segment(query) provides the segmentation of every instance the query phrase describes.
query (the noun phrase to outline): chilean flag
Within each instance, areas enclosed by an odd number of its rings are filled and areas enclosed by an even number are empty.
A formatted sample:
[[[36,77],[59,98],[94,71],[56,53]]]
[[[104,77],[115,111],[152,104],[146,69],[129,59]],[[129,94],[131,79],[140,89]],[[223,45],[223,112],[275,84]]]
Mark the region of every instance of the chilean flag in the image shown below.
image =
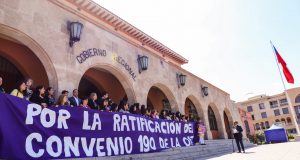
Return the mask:
[[[294,80],[293,76],[287,67],[286,63],[282,57],[280,55],[276,49],[274,45],[273,44],[273,48],[275,52],[278,62],[281,64],[283,71],[285,77],[288,83],[290,83],[294,84]]]

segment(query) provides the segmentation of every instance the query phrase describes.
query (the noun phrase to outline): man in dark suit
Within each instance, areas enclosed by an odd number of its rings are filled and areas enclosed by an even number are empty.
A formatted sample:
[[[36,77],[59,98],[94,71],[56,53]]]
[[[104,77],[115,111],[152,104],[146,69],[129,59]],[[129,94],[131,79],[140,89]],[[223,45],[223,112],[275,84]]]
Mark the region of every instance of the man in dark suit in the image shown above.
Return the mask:
[[[73,92],[73,96],[68,98],[69,102],[70,100],[70,105],[73,106],[79,106],[81,104],[81,100],[82,99],[78,98],[78,89],[74,89]]]
[[[239,152],[237,153],[241,153],[241,147],[244,153],[245,153],[243,142],[242,137],[243,139],[242,131],[243,133],[243,130],[241,126],[239,126],[237,121],[234,122],[233,131],[234,136]]]

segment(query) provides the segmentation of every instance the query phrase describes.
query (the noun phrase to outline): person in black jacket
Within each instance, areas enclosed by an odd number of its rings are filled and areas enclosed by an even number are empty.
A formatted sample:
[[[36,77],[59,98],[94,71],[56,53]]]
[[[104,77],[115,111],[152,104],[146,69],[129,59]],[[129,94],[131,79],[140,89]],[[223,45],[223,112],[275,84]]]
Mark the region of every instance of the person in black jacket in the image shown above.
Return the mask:
[[[78,96],[78,89],[74,89],[73,92],[73,96],[68,98],[69,101],[71,106],[79,106],[82,102],[80,101],[82,101]]]
[[[98,99],[96,92],[95,94],[94,92],[90,94],[88,102],[88,106],[92,109],[100,110],[98,109],[100,109],[97,103],[96,104],[97,97]]]
[[[243,135],[242,134],[243,130],[241,126],[239,126],[237,121],[234,122],[233,131],[234,136],[239,152],[237,153],[241,153],[241,147],[243,151],[245,153],[244,147],[242,139]]]
[[[37,86],[35,91],[33,93],[29,100],[33,103],[35,103],[41,105],[43,107],[47,107],[47,103],[45,97],[44,99],[45,87],[41,85],[40,85],[38,86]]]
[[[5,91],[2,85],[3,80],[1,76],[0,79],[0,93],[5,93]]]

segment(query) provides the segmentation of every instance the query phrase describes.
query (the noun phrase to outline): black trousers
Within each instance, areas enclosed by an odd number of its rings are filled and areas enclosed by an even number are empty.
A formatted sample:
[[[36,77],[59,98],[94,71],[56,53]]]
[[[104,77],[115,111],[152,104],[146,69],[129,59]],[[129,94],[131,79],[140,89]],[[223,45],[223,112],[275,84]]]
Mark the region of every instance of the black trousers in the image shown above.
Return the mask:
[[[238,138],[235,138],[235,139],[239,152],[241,152],[241,147],[243,151],[245,151],[244,148],[243,142],[242,139]]]

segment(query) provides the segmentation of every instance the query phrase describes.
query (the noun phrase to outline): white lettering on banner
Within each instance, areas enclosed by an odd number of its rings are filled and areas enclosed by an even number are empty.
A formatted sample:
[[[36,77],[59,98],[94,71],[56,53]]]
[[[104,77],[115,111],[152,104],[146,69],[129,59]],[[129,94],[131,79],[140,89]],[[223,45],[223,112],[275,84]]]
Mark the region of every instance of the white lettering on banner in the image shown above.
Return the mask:
[[[104,146],[100,144],[102,143],[100,142],[104,142],[104,138],[97,138],[96,147],[98,157],[99,156],[105,156],[106,155],[105,152],[100,151],[104,149]]]
[[[41,122],[45,128],[49,128],[53,126],[55,124],[55,120],[56,114],[55,112],[47,108],[44,108],[42,112],[41,111],[40,120]],[[47,114],[49,117],[49,121],[47,121]]]
[[[119,153],[118,142],[117,137],[114,137],[114,141],[112,141],[111,137],[109,140],[108,138],[106,144],[107,146],[106,145],[107,150],[107,155],[110,156],[112,155],[112,150],[114,151],[114,155],[118,155]]]
[[[129,116],[129,119],[131,123],[132,129],[132,131],[135,131],[135,126],[134,121],[136,121],[136,117],[133,116]]]
[[[39,115],[41,112],[42,107],[40,105],[34,104],[29,104],[27,107],[27,114],[25,122],[26,125],[31,124],[33,124],[33,117]]]
[[[175,126],[173,122],[171,122],[170,125],[170,130],[171,134],[175,134]]]
[[[120,147],[120,153],[122,156],[125,152],[124,153],[124,148],[123,137],[119,137]]]
[[[181,134],[181,123],[177,122],[164,121],[162,122],[154,121],[141,117],[137,117],[125,115],[114,114],[113,117],[113,131],[145,131],[153,133],[176,134]],[[193,132],[192,125],[188,123],[185,127],[185,133],[191,133]],[[88,122],[84,122],[84,127],[89,128],[87,124],[86,123]]]
[[[161,122],[161,127],[162,133],[166,134],[166,131],[164,127],[166,125],[165,122]]]
[[[124,145],[126,153],[129,154],[132,152],[133,148],[133,143],[131,138],[129,137],[125,137],[124,142],[125,142]]]
[[[114,114],[113,117],[113,123],[114,121],[113,126],[113,131],[120,131],[120,123],[121,119],[119,114]]]
[[[91,138],[89,146],[87,148],[87,141],[85,137],[81,137],[81,139],[82,147],[87,157],[88,156],[93,156],[93,150],[96,140],[96,138]]]
[[[176,130],[176,134],[181,134],[181,123],[175,123],[176,128],[175,126]]]
[[[184,133],[193,133],[192,125],[190,124],[185,124],[184,127]]]
[[[79,152],[79,147],[78,149],[79,141],[79,137],[75,137],[74,140],[74,144],[72,141],[71,137],[64,137],[64,149],[65,157],[71,157],[70,149],[71,151],[72,149],[73,154],[78,157],[80,155]]]
[[[38,152],[35,152],[33,149],[32,143],[33,139],[36,139],[37,142],[42,142],[42,136],[38,133],[32,133],[28,136],[27,136],[25,144],[26,153],[30,155],[32,157],[37,158],[41,157],[44,153],[44,149],[39,149]]]
[[[67,119],[71,118],[71,116],[70,112],[64,109],[60,109],[58,112],[58,116],[56,119],[56,112],[47,108],[41,109],[43,108],[39,105],[35,104],[29,104],[27,107],[27,114],[25,122],[25,124],[29,125],[28,124],[32,125],[33,123],[33,117],[40,115],[40,121],[43,127],[48,128],[53,127],[56,121],[57,121],[57,128],[62,129],[68,129],[67,120]],[[49,120],[47,120],[47,117],[49,117]]]
[[[185,145],[186,146],[190,146],[194,143],[192,142],[193,136],[190,137],[185,137],[184,136],[183,141]]]
[[[123,155],[125,152],[123,151],[126,151],[126,154],[130,154],[132,152],[133,148],[133,143],[131,138],[129,137],[125,137],[123,140],[123,137],[115,137],[113,141],[111,138],[107,138],[106,141],[107,155],[110,156],[112,155],[112,149],[114,153],[114,155],[119,155],[119,154]]]
[[[168,145],[168,139],[165,138],[164,141],[166,149],[167,148],[169,148]]]
[[[140,120],[141,119],[137,118],[137,121],[138,131],[142,130],[141,129],[141,125]]]
[[[164,138],[159,137],[159,143],[161,148],[169,148],[168,145],[168,139],[166,138],[162,139]]]
[[[148,136],[144,135],[145,136],[141,135],[138,137],[138,141],[140,145],[140,152],[149,152],[151,150],[156,150],[156,146],[154,138],[152,137],[149,138]]]
[[[122,120],[121,127],[121,131],[125,131],[125,125],[126,127],[126,131],[130,131],[128,120],[126,115],[122,115]]]
[[[165,148],[165,146],[164,139],[160,137],[159,138],[159,143],[161,148]]]
[[[65,109],[61,109],[60,111],[59,109],[58,124],[58,128],[61,129],[61,128],[68,129],[68,126],[66,120],[70,118],[71,117],[70,113],[66,110]]]
[[[83,120],[83,124],[82,129],[85,130],[90,130],[91,128],[91,126],[89,124],[89,112],[88,111],[84,111],[84,113],[83,118],[84,116]]]
[[[144,126],[146,126],[146,124],[144,120],[146,119],[140,118],[141,127],[141,131],[144,131]]]
[[[175,138],[176,142],[176,147],[181,147],[181,146],[177,137]]]
[[[148,127],[151,133],[152,131],[152,133],[156,130],[151,126],[153,125],[153,121],[149,120],[148,123]]]
[[[54,136],[50,136],[47,141],[46,144],[46,149],[49,155],[53,157],[59,157],[61,155],[62,151],[62,143],[60,139],[58,138],[60,137]],[[54,151],[53,146],[53,145],[51,144],[56,143],[57,148],[56,149],[55,148],[56,152]]]
[[[97,126],[98,130],[101,130],[101,122],[100,117],[98,113],[94,113],[93,122],[91,129],[91,130],[95,130]]]
[[[137,146],[133,146],[133,142],[137,140],[131,138],[130,134],[128,138],[124,136],[128,134],[115,133],[110,136],[112,137],[101,137],[102,131],[96,139],[88,136],[90,136],[95,134],[86,131],[102,130],[101,118],[102,118],[100,113],[92,113],[86,110],[81,113],[83,113],[82,131],[84,131],[88,137],[77,137],[68,136],[60,137],[62,135],[52,135],[46,139],[39,133],[31,133],[26,138],[25,145],[26,153],[33,158],[41,158],[46,155],[55,158],[60,157],[81,157],[85,156],[89,157],[94,156],[106,156],[130,154],[135,150],[134,147],[139,147],[140,152],[147,152],[154,151],[158,149],[174,147],[189,146],[193,145],[193,137],[188,133],[193,133],[193,127],[192,123],[184,123],[172,121],[163,121],[150,119],[143,117],[139,117],[121,113],[112,115],[113,125],[105,126],[106,129],[118,132],[128,132],[132,133],[133,138],[137,138],[139,144]],[[26,125],[40,125],[46,128],[50,128],[56,125],[57,129],[70,129],[68,128],[75,125],[66,123],[72,118],[71,113],[63,107],[58,109],[44,108],[36,104],[29,104],[27,108],[27,113],[25,121]],[[156,135],[152,137],[150,133],[171,134],[166,136],[164,135]],[[186,134],[186,137],[177,137],[176,134]],[[55,133],[53,129],[48,133]],[[107,120],[109,123],[111,120]]]
[[[160,133],[161,133],[160,126],[158,122],[156,120],[155,123],[155,132]]]
[[[96,156],[105,156],[118,155],[131,154],[133,150],[133,142],[130,137],[96,138],[91,138],[88,141],[86,137],[71,137],[69,136],[60,138],[57,136],[53,135],[46,139],[46,148],[36,148],[36,146],[43,146],[43,137],[38,133],[32,133],[27,136],[25,144],[27,154],[34,158],[39,158],[43,156],[47,152],[50,156],[55,157],[72,157],[73,154],[75,157],[84,156],[90,157],[95,156],[93,151],[97,151]],[[158,144],[155,143],[155,139],[146,135],[139,135],[138,140],[140,152],[147,152],[157,150],[157,145],[158,145],[162,148],[177,147],[181,146],[178,138],[166,138],[158,137],[159,142]],[[194,143],[192,143],[193,136],[187,136],[182,139],[185,146],[190,146]],[[169,147],[169,140],[171,145]],[[79,152],[83,150],[83,153]]]

